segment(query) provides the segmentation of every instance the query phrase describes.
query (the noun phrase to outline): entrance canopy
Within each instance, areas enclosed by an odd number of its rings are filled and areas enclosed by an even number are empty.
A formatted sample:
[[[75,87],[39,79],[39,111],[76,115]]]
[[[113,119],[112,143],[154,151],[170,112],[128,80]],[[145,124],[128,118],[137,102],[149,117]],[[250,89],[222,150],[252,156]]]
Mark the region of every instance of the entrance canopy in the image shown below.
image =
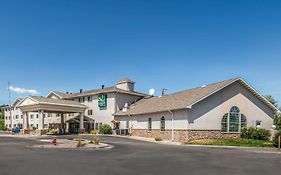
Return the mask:
[[[43,97],[33,96],[29,96],[25,98],[16,106],[22,111],[25,112],[37,112],[43,110],[44,112],[53,113],[79,113],[84,112],[87,107],[88,106],[83,105],[78,102],[69,100],[65,100],[49,98]]]
[[[67,122],[71,123],[71,122],[75,123],[79,123],[80,121],[80,117],[82,116],[78,115],[76,117],[72,118],[70,118],[70,119],[65,122]],[[94,123],[94,120],[86,116],[84,116],[83,120],[84,118],[84,123]]]
[[[28,119],[28,112],[38,112],[39,116],[38,115],[39,120],[38,129],[43,131],[44,127],[44,119],[43,117],[45,113],[56,113],[60,114],[75,113],[79,113],[80,115],[80,121],[79,121],[81,133],[82,132],[84,131],[84,113],[87,107],[87,106],[83,105],[78,102],[69,100],[56,99],[43,97],[33,96],[28,96],[18,103],[16,107],[21,108],[19,109],[23,112],[24,118],[23,122],[24,126],[24,129],[27,129],[29,120]],[[64,123],[65,118],[64,115],[61,115],[61,124],[62,128],[61,129],[63,134],[65,132]]]

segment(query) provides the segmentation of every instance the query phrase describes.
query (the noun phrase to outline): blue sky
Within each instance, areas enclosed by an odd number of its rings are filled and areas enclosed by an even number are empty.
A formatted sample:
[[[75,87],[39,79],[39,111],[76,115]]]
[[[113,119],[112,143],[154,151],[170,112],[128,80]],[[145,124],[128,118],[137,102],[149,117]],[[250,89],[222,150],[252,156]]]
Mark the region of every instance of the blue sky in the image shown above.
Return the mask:
[[[1,63],[0,74],[0,104],[8,102],[7,84],[9,80],[13,86],[38,91],[40,96],[45,96],[51,90],[76,92],[80,89],[90,89],[99,88],[103,83],[107,86],[114,85],[117,80],[124,77],[128,77],[136,82],[136,90],[146,92],[151,88],[155,88],[158,94],[162,88],[167,88],[169,93],[240,76],[243,78],[263,94],[272,94],[281,104],[281,5],[281,1],[247,0],[220,1],[196,0],[192,1],[136,0],[122,0],[84,1],[71,0],[21,1],[7,0],[0,2],[0,59]],[[13,92],[12,98],[28,95]]]

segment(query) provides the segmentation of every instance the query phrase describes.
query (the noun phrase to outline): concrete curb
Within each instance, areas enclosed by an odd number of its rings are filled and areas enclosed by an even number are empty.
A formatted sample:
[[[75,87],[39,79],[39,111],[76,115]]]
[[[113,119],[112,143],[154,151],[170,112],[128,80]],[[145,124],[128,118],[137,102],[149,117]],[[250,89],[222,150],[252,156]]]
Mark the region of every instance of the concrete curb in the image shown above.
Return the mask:
[[[254,152],[259,153],[268,153],[281,154],[281,151],[279,151],[276,149],[272,148],[254,147],[248,147],[232,146],[228,146],[210,145],[202,145],[188,144],[184,144],[179,142],[163,141],[158,141],[158,142],[152,139],[138,137],[130,136],[120,136],[110,135],[113,137],[127,138],[136,140],[143,141],[160,144],[167,145],[171,145],[187,147],[193,147],[210,148],[214,148],[231,149],[237,149]]]

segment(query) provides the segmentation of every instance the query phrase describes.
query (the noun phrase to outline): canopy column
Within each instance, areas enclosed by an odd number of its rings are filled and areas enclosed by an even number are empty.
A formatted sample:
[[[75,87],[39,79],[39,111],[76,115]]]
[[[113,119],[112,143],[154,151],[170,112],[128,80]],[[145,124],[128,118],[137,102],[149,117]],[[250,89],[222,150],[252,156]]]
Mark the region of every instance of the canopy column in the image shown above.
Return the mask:
[[[85,132],[84,123],[84,111],[80,113],[80,118],[79,127],[79,131],[80,133],[84,133]]]
[[[61,133],[64,134],[65,132],[65,125],[64,114],[61,114]]]
[[[28,129],[29,124],[28,123],[28,112],[23,112],[23,129]]]
[[[43,130],[44,128],[44,112],[45,111],[42,110],[38,111],[39,115],[39,119],[38,128],[39,130]]]

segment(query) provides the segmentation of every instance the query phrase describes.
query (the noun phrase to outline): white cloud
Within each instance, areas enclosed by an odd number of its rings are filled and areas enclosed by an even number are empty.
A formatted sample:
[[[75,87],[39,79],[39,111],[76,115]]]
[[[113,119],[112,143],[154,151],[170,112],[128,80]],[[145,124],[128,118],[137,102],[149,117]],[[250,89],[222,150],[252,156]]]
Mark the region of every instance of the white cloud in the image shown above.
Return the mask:
[[[9,89],[14,92],[20,94],[33,94],[31,95],[39,94],[39,92],[37,90],[33,89],[27,89],[18,87],[10,86]]]

